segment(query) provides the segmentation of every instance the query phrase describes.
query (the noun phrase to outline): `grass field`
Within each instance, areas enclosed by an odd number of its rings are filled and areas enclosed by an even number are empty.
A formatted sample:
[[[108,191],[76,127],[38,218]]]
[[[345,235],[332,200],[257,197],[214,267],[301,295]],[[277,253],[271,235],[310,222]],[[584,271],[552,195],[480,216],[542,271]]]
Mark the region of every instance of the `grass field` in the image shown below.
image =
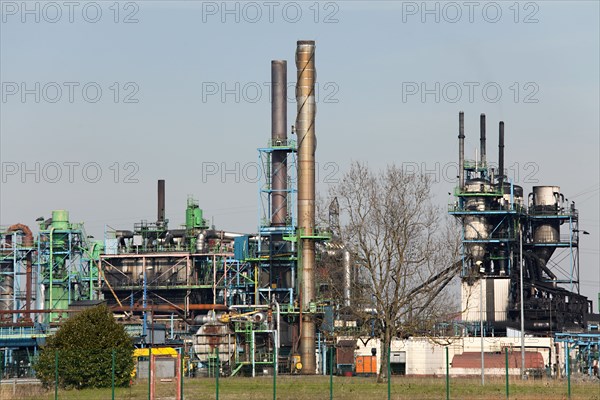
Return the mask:
[[[329,377],[279,376],[277,380],[277,399],[291,399],[306,400],[329,399]],[[238,399],[246,400],[273,399],[273,377],[260,377],[258,378],[220,378],[219,383],[219,400]],[[397,400],[446,399],[445,378],[420,378],[394,377],[391,386],[391,398]],[[387,398],[387,383],[377,384],[375,378],[345,377],[333,377],[333,398],[341,400],[371,400]],[[567,399],[567,382],[563,380],[549,380],[521,381],[516,378],[510,382],[510,399],[519,400],[557,400]],[[498,378],[488,378],[485,386],[481,386],[479,379],[455,378],[450,381],[450,398],[458,400],[481,399],[506,399],[505,380]],[[45,400],[54,399],[54,391],[44,389],[38,386],[11,385],[5,382],[0,392],[0,399],[5,400],[21,399],[28,400]],[[184,394],[186,399],[216,399],[215,379],[206,378],[184,380]],[[571,399],[584,400],[600,400],[600,380],[587,381],[573,380],[571,387]],[[111,389],[101,390],[59,391],[57,398],[67,400],[111,400]],[[141,381],[128,388],[117,388],[114,399],[148,399],[148,388],[147,381]],[[156,399],[175,399],[175,383],[157,383]]]

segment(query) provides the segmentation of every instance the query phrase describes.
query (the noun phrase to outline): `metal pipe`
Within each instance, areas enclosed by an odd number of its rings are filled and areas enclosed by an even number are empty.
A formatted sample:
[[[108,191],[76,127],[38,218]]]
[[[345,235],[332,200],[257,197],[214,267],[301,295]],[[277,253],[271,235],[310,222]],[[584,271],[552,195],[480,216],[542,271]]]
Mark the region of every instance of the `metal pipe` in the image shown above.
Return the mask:
[[[271,75],[272,107],[271,116],[272,120],[271,147],[283,146],[287,146],[287,60],[273,60],[271,63]],[[287,213],[287,154],[286,150],[274,150],[272,154],[272,167],[271,171],[272,175],[271,214],[271,225],[276,226],[282,226],[286,225]]]
[[[157,195],[158,193],[158,198],[157,207],[158,205],[157,214],[157,223],[161,223],[165,221],[165,180],[160,179],[159,181],[158,179],[158,188]]]
[[[499,165],[498,170],[499,186],[501,188],[503,188],[503,182],[505,177],[504,172],[504,122],[500,120],[499,125],[499,161],[498,159]]]
[[[311,303],[315,301],[315,285],[314,278],[315,256],[315,241],[311,238],[315,233],[315,153],[316,149],[315,120],[316,109],[315,100],[315,82],[316,78],[315,63],[315,41],[298,41],[296,52],[297,79],[296,94],[297,107],[296,130],[298,137],[298,222],[300,235],[305,237],[301,239],[302,245],[302,276],[301,307],[304,311],[301,321],[301,333],[300,350],[303,367],[302,372],[306,374],[314,374],[316,370],[315,339],[315,324],[313,316],[308,312]]]
[[[148,304],[145,308],[143,305],[125,306],[114,306],[109,308],[114,311],[122,312],[129,311],[134,312],[151,311],[168,312],[176,310],[184,311],[186,308],[185,304],[164,304],[154,305]],[[188,311],[196,311],[219,310],[225,311],[229,309],[229,307],[225,305],[221,304],[188,304]]]
[[[483,112],[480,116],[480,156],[481,164],[482,168],[485,168],[486,164],[486,117],[484,113]]]
[[[459,115],[459,136],[458,134],[459,142],[459,188],[462,193],[464,186],[464,141],[465,137],[464,132],[464,112],[460,110]]]
[[[343,257],[344,279],[343,283],[344,285],[344,305],[348,307],[351,305],[350,299],[351,295],[351,258],[349,250],[343,250]]]

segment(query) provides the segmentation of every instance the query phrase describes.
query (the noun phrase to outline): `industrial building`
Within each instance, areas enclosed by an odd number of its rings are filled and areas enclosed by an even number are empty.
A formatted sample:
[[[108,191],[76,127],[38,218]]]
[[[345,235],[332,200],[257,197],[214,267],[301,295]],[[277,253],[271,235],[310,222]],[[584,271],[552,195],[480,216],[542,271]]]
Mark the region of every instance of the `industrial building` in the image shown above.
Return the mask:
[[[176,205],[185,216],[185,226],[171,226],[166,218],[165,180],[158,180],[156,221],[141,221],[132,226],[106,230],[104,241],[92,241],[81,224],[71,222],[67,210],[53,210],[50,218],[38,218],[38,233],[20,223],[0,230],[0,346],[3,374],[18,377],[32,374],[31,363],[46,337],[53,334],[65,319],[85,307],[105,302],[132,336],[137,347],[177,347],[185,351],[193,371],[231,376],[282,373],[323,374],[328,364],[327,348],[336,347],[336,369],[375,374],[372,361],[383,352],[375,338],[359,338],[361,321],[340,318],[337,306],[351,307],[351,283],[357,276],[350,251],[332,235],[336,222],[320,229],[315,222],[315,162],[316,158],[315,41],[298,41],[295,60],[297,73],[295,139],[288,137],[287,104],[287,61],[278,59],[271,62],[272,86],[272,135],[258,151],[265,179],[258,187],[260,214],[257,233],[232,232],[211,226],[204,216],[200,200],[190,197],[186,204]],[[557,186],[536,186],[527,198],[523,188],[510,182],[503,173],[504,129],[500,122],[499,169],[489,168],[486,156],[485,116],[481,117],[481,148],[479,160],[464,160],[464,118],[461,112],[459,134],[460,178],[449,212],[462,222],[463,255],[460,270],[462,301],[462,321],[448,321],[457,331],[450,343],[457,374],[473,374],[473,368],[466,360],[469,352],[478,351],[472,339],[478,335],[491,338],[483,351],[491,355],[508,347],[515,352],[517,340],[500,338],[517,330],[524,319],[527,334],[546,337],[528,359],[550,365],[557,352],[552,335],[556,332],[574,332],[571,336],[555,338],[592,355],[597,349],[597,335],[582,336],[596,320],[589,300],[579,294],[578,214],[574,204],[567,202]],[[438,375],[444,362],[440,346],[423,338],[396,339],[391,346],[395,374]],[[343,296],[342,304],[336,304],[322,287],[315,272],[319,258],[330,256],[337,262]],[[569,250],[570,276],[561,277],[552,271],[552,256],[557,247]],[[336,216],[335,202],[329,215]]]

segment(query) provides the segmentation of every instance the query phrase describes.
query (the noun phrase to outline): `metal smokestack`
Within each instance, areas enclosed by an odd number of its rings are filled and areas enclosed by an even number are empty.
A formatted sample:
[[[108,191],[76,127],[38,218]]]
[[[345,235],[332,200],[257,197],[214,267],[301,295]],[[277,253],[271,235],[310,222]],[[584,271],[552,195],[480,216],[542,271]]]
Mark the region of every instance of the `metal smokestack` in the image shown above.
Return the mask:
[[[499,181],[499,186],[502,190],[503,186],[504,176],[504,122],[500,120],[499,125],[499,146],[498,144],[499,152],[499,169],[498,173]]]
[[[160,179],[162,180],[158,180],[158,189],[157,191],[158,197],[157,206],[158,204],[157,211],[157,223],[161,223],[164,222],[165,218],[165,180]]]
[[[296,91],[297,110],[296,129],[298,140],[298,223],[300,235],[305,236],[314,236],[315,218],[315,153],[316,147],[315,124],[315,82],[316,78],[315,63],[315,41],[298,41],[296,52],[297,82]],[[315,256],[315,241],[311,238],[303,238],[302,243],[302,260],[301,307],[304,312],[301,323],[301,332],[300,351],[304,374],[312,374],[316,373],[315,321],[313,316],[309,314],[310,304],[315,301],[315,283],[314,278]]]
[[[271,147],[283,146],[287,146],[287,61],[283,60],[273,60],[271,63],[271,75],[272,105],[271,116],[272,118]],[[272,171],[271,182],[272,186],[271,203],[271,226],[282,226],[286,225],[287,213],[287,152],[284,150],[274,150],[272,154]]]
[[[480,152],[481,164],[482,168],[485,168],[486,164],[486,117],[484,113],[483,112],[480,116]]]
[[[464,132],[464,112],[460,111],[459,114],[459,136],[458,134],[459,142],[459,188],[461,192],[464,188],[464,141],[465,137]]]

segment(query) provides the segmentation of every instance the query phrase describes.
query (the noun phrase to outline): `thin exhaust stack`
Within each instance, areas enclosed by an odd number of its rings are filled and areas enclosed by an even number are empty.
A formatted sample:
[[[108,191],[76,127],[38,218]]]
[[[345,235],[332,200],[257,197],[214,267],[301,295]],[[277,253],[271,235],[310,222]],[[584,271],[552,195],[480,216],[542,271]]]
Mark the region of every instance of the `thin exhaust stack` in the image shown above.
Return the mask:
[[[464,141],[465,137],[464,132],[464,112],[460,111],[459,114],[459,136],[458,134],[459,142],[459,177],[458,175],[459,183],[459,188],[461,192],[464,188]]]
[[[505,178],[504,171],[504,122],[500,120],[499,125],[499,161],[498,159],[499,165],[498,175],[499,179],[499,187],[503,189],[504,176]]]
[[[480,116],[480,154],[481,164],[482,168],[485,168],[486,164],[486,117],[484,113],[483,112]]]
[[[165,180],[160,179],[162,180],[158,180],[157,197],[157,223],[160,225],[164,223],[165,219]]]

